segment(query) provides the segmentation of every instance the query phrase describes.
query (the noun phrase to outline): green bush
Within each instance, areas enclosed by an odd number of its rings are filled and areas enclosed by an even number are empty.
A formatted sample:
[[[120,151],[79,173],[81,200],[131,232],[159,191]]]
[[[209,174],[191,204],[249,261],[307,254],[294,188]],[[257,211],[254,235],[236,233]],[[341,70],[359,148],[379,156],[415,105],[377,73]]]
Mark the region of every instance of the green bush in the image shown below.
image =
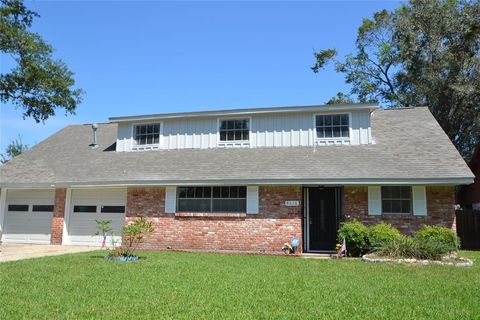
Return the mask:
[[[376,255],[394,258],[411,258],[425,260],[423,259],[434,260],[441,260],[442,257],[446,255],[451,251],[449,246],[443,243],[432,240],[418,240],[418,239],[406,236],[400,236],[400,238],[393,240],[384,242],[373,251]]]
[[[429,244],[434,243],[438,245],[448,249],[449,252],[458,250],[460,246],[460,241],[456,234],[450,229],[445,227],[435,226],[430,226],[424,225],[415,235],[415,239],[422,243],[423,242],[428,242]]]
[[[391,225],[386,223],[379,223],[369,227],[369,236],[368,240],[371,247],[374,248],[380,247],[383,243],[387,242],[391,242],[395,240],[399,240],[401,237],[401,233],[395,228]]]
[[[357,257],[369,251],[370,245],[368,240],[369,232],[368,228],[359,221],[353,221],[351,222],[346,222],[341,225],[338,231],[338,241],[341,242],[345,239],[347,248],[347,255]]]

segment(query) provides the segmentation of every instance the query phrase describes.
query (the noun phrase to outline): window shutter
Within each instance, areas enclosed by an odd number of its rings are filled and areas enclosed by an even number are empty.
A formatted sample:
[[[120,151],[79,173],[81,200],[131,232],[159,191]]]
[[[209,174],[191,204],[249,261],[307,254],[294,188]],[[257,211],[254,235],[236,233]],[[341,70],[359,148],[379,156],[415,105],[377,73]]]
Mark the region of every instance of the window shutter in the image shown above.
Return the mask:
[[[165,212],[168,213],[175,213],[176,211],[176,187],[174,186],[167,186],[166,188],[165,201]]]
[[[381,187],[379,186],[369,186],[368,189],[368,214],[371,215],[381,215],[382,208],[381,205]]]
[[[257,186],[247,186],[247,213],[250,214],[258,214],[259,210],[258,208],[259,206],[259,191],[258,193],[259,187]]]
[[[413,186],[412,189],[413,215],[418,216],[426,216],[427,214],[427,209],[426,190],[425,186]]]

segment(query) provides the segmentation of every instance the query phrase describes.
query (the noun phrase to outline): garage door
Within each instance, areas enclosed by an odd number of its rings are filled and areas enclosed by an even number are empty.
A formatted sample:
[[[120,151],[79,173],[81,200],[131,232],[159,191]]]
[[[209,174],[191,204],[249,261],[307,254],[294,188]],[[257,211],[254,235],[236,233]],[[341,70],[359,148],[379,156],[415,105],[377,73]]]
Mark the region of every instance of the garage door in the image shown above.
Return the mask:
[[[71,196],[71,204],[70,213],[68,221],[68,244],[81,245],[101,245],[102,239],[101,235],[94,235],[98,232],[96,220],[110,220],[115,234],[119,236],[115,237],[118,242],[121,229],[123,227],[125,218],[126,189],[73,189]],[[111,238],[107,238],[107,244],[111,244]]]
[[[33,243],[46,244],[50,243],[51,224],[52,220],[54,204],[55,190],[7,190],[6,201],[6,208],[4,220],[4,230],[2,240],[6,242]]]

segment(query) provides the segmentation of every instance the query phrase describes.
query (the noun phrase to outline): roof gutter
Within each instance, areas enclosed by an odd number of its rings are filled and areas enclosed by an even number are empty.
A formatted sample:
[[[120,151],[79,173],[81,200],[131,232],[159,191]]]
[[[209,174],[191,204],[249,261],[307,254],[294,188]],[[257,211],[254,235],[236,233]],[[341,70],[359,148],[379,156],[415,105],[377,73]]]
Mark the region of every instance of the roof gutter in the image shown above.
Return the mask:
[[[465,185],[473,183],[474,179],[470,177],[459,177],[461,178],[407,179],[312,179],[243,179],[211,180],[180,180],[124,181],[86,182],[70,182],[48,183],[1,183],[0,188],[17,188],[21,189],[38,188],[82,188],[105,187],[125,187],[148,186],[184,186],[207,185],[213,186],[218,185],[315,185],[329,185],[333,186],[350,185],[453,185]]]

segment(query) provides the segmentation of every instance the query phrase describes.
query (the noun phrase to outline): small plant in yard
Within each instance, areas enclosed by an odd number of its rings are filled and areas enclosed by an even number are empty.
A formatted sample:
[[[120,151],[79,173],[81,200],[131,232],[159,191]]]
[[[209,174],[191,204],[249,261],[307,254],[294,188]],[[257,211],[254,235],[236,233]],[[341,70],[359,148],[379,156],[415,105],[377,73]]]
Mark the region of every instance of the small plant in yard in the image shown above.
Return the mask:
[[[379,223],[369,227],[369,234],[368,238],[370,246],[374,248],[380,247],[383,243],[398,240],[401,238],[401,234],[398,229],[394,228],[392,225],[385,223]]]
[[[337,238],[339,242],[342,242],[345,238],[347,250],[347,254],[350,256],[358,257],[368,252],[370,247],[369,240],[368,241],[369,232],[368,228],[360,222],[355,220],[355,221],[343,223],[339,229]]]
[[[121,245],[117,246],[114,244],[112,249],[108,249],[108,257],[113,258],[118,258],[120,257],[128,260],[131,258],[137,258],[134,253],[145,240],[154,232],[154,228],[152,222],[147,221],[144,217],[135,220],[126,226],[122,228],[122,234]]]
[[[95,235],[101,235],[102,237],[102,247],[103,249],[106,245],[106,242],[107,236],[112,234],[113,230],[111,226],[111,220],[95,220],[97,227],[98,230]]]
[[[422,242],[435,242],[447,247],[449,251],[457,251],[460,247],[460,241],[458,237],[452,230],[445,227],[435,226],[431,226],[423,225],[421,229],[415,233],[415,239]]]

